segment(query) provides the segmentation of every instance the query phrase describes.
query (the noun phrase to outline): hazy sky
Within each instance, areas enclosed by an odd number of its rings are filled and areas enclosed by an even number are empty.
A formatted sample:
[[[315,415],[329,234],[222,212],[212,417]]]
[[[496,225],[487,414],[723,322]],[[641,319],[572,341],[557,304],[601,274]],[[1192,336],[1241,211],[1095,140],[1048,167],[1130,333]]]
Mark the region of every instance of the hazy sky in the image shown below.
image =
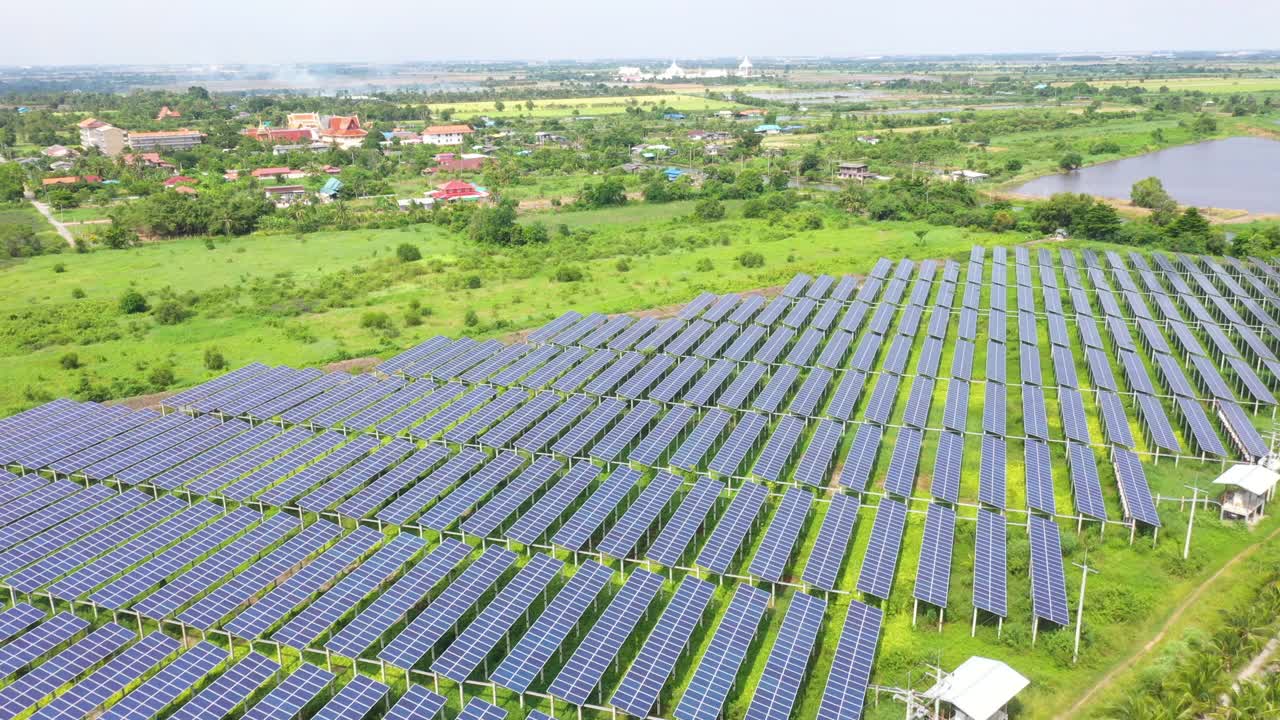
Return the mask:
[[[479,59],[533,59],[757,55],[860,55],[886,53],[1267,48],[1280,45],[1280,0],[910,0],[891,2],[856,0],[763,1],[687,0],[484,0],[477,2],[426,0],[289,0],[281,3],[256,0],[64,0],[29,2],[5,0],[0,16],[0,65],[112,63],[281,63],[330,60],[379,61]]]

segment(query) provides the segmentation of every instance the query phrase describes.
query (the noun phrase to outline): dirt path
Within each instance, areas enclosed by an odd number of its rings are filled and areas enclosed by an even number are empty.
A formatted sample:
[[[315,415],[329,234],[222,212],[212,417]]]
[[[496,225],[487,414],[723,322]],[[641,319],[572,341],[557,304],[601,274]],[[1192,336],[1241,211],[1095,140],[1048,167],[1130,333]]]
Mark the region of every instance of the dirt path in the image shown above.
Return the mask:
[[[1154,636],[1137,651],[1123,662],[1111,670],[1086,693],[1075,702],[1070,709],[1055,716],[1055,720],[1065,720],[1076,716],[1092,698],[1112,685],[1118,676],[1127,671],[1163,640],[1174,625],[1180,620],[1187,610],[1197,603],[1223,573],[1254,553],[1263,545],[1280,535],[1280,528],[1276,528],[1262,540],[1242,550],[1202,583],[1179,605]]]
[[[75,248],[75,239],[73,235],[64,224],[55,218],[48,205],[42,202],[32,199],[31,203],[46,219],[59,235],[65,239],[70,247]]]
[[[1270,639],[1260,652],[1237,675],[1235,684],[1238,688],[1240,683],[1247,681],[1262,672],[1280,647],[1280,637]]]

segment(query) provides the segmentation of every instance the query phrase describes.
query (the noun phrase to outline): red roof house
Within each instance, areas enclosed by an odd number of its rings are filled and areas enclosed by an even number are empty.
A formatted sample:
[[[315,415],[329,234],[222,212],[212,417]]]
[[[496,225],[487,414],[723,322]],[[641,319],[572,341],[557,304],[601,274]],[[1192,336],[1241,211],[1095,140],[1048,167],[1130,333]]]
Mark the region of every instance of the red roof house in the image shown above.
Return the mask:
[[[196,183],[197,179],[187,176],[183,176],[179,175],[168,178],[162,182],[165,187],[173,187],[179,185]]]
[[[449,202],[459,200],[478,200],[488,198],[490,194],[483,189],[462,180],[451,180],[433,191],[426,194],[440,202]]]
[[[328,118],[328,122],[319,132],[320,141],[332,143],[342,148],[349,148],[359,145],[367,135],[367,131],[361,128],[360,122],[357,116],[333,116]]]
[[[168,119],[182,117],[181,113],[171,109],[166,105],[161,108],[156,117],[156,121],[162,121]]]

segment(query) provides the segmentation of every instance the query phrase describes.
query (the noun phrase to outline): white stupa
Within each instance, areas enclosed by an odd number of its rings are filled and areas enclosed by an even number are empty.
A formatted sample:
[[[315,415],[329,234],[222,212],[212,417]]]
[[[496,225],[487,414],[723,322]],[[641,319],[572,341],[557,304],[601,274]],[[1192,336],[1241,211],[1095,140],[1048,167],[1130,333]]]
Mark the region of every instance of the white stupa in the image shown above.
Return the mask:
[[[672,64],[659,76],[663,79],[675,79],[684,78],[686,74],[685,70],[682,68],[673,60]]]
[[[753,66],[749,58],[745,56],[739,65],[737,71],[737,75],[740,77],[750,77],[753,73]]]

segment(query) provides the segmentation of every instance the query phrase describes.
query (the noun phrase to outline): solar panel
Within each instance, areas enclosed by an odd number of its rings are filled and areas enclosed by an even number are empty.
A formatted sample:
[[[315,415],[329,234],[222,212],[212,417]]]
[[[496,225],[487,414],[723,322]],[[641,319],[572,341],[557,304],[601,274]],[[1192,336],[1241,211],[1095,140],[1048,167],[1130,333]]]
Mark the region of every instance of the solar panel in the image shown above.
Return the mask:
[[[884,428],[878,425],[862,424],[858,428],[844,462],[839,478],[840,485],[863,493],[868,487],[872,471],[875,465]]]
[[[844,373],[827,410],[827,415],[837,420],[848,421],[853,417],[853,412],[862,393],[866,380],[866,375],[860,372],[850,371]]]
[[[537,422],[547,416],[560,402],[560,395],[550,392],[539,394],[482,434],[477,440],[479,444],[497,448],[509,446],[515,438]]]
[[[344,473],[349,466],[353,467],[363,460],[367,460],[366,454],[379,448],[379,441],[371,436],[359,436],[335,450],[327,456],[272,487],[259,495],[258,500],[269,505],[284,506],[290,503],[298,496],[331,478]]]
[[[463,448],[459,453],[448,460],[424,479],[415,484],[376,514],[378,519],[391,524],[405,524],[442,493],[481,468],[488,459],[483,451],[472,448]]]
[[[45,618],[45,613],[26,603],[20,603],[0,612],[0,643],[6,642]]]
[[[818,720],[859,720],[862,714],[873,661],[875,657],[883,615],[882,610],[851,600],[843,625],[817,715]]]
[[[579,391],[590,380],[611,364],[616,361],[618,356],[614,353],[609,351],[597,351],[583,360],[555,381],[551,387],[560,392],[570,393]]]
[[[62,612],[43,622],[32,629],[0,647],[0,678],[7,678],[39,658],[51,653],[59,646],[77,636],[89,626],[88,622],[68,612]]]
[[[621,559],[627,558],[641,537],[658,519],[664,509],[682,485],[682,479],[666,471],[658,471],[655,477],[649,482],[636,500],[608,532],[597,548],[599,552]]]
[[[846,311],[842,318],[839,326],[841,330],[851,333],[856,333],[860,327],[869,310],[869,306],[863,302],[853,302]]]
[[[923,441],[923,431],[915,428],[902,428],[899,432],[895,443],[884,485],[885,491],[908,499],[913,493]]]
[[[938,377],[939,372],[943,341],[937,338],[931,337],[925,339],[922,347],[921,354],[916,367],[916,374],[934,378]]]
[[[896,567],[906,520],[907,507],[904,503],[886,497],[881,499],[876,508],[876,517],[872,528],[870,541],[865,554],[857,583],[857,590],[881,599],[888,599]]]
[[[516,512],[520,507],[531,499],[556,474],[565,468],[563,462],[555,458],[539,457],[516,478],[490,500],[463,521],[461,527],[467,534],[479,537],[487,537]]]
[[[1086,445],[1093,443],[1085,415],[1083,400],[1079,392],[1071,388],[1059,388],[1059,401],[1063,430],[1067,438]]]
[[[696,415],[696,410],[687,406],[674,406],[657,422],[652,431],[639,441],[629,455],[631,461],[649,465],[656,465],[665,454],[668,448],[673,445]]]
[[[299,668],[283,680],[269,693],[242,716],[242,720],[289,720],[299,715],[303,709],[322,693],[335,678],[333,674],[308,663],[302,663]]]
[[[373,602],[340,630],[333,634],[324,645],[328,650],[353,658],[360,656],[392,627],[405,619],[410,610],[424,600],[430,591],[450,574],[471,552],[470,546],[448,537],[434,548],[420,561],[413,566],[388,589],[377,595]]]
[[[552,447],[553,452],[566,456],[577,456],[586,445],[599,439],[604,433],[621,414],[626,407],[626,402],[613,398],[605,398],[584,418],[569,429]]]
[[[1049,436],[1047,412],[1045,405],[1043,390],[1039,387],[1033,386],[1023,386],[1022,390],[1023,400],[1023,423],[1026,434],[1032,437],[1047,440]]]
[[[577,649],[561,669],[548,688],[549,693],[576,705],[583,705],[599,683],[601,678],[639,622],[643,614],[661,588],[663,582],[661,576],[636,568],[630,574],[625,584],[614,596],[597,621],[585,635]]]
[[[896,402],[900,380],[900,376],[889,374],[881,374],[878,378],[867,405],[864,416],[868,421],[881,424],[887,424],[892,416],[894,406]]]
[[[202,641],[176,658],[137,688],[127,694],[98,717],[102,720],[135,720],[139,718],[150,718],[159,715],[184,693],[190,691],[210,673],[232,656],[229,652],[210,643]]]
[[[1033,515],[1028,518],[1031,549],[1030,571],[1032,590],[1032,611],[1036,617],[1048,620],[1063,627],[1069,624],[1065,578],[1059,527],[1050,519]]]
[[[903,420],[905,424],[920,428],[927,427],[929,413],[932,403],[934,388],[934,382],[930,377],[918,376],[913,380]]]
[[[700,478],[689,492],[685,495],[678,508],[664,525],[657,538],[647,550],[646,557],[650,560],[669,566],[675,566],[688,547],[694,536],[705,521],[724,487],[722,483],[709,478]]]
[[[1215,404],[1219,417],[1222,421],[1229,437],[1236,445],[1241,455],[1252,461],[1266,457],[1269,453],[1268,445],[1262,438],[1242,409],[1236,404],[1226,400],[1218,399]]]
[[[781,581],[784,572],[809,513],[813,498],[808,492],[794,487],[787,489],[769,525],[749,567],[750,575],[773,582]]]
[[[670,370],[676,361],[674,357],[667,355],[658,355],[653,357],[646,363],[617,390],[615,394],[628,399],[637,399],[644,396],[653,385]]]
[[[583,562],[514,646],[489,678],[502,687],[523,693],[541,672],[553,655],[577,626],[583,615],[612,578],[612,570],[593,561],[588,560]]]
[[[1055,345],[1051,349],[1051,354],[1053,361],[1057,383],[1061,387],[1078,388],[1079,384],[1076,372],[1074,357],[1068,347]]]
[[[958,325],[958,337],[970,342],[976,340],[977,330],[978,314],[975,308],[967,304],[962,309],[960,313]],[[970,294],[967,290],[965,294],[967,303]],[[974,296],[977,292],[975,289]]]
[[[395,467],[339,505],[336,511],[343,516],[358,519],[367,516],[397,493],[414,483],[448,456],[448,451],[443,445],[430,444],[415,452]]]
[[[768,495],[768,491],[761,484],[745,481],[734,495],[726,510],[697,557],[696,564],[718,574],[723,574],[728,571],[753,524],[760,512]]]
[[[249,699],[252,693],[280,669],[278,664],[255,652],[250,652],[245,658],[220,675],[169,717],[181,720],[200,720],[225,717]]]
[[[675,451],[670,460],[671,465],[686,470],[696,470],[711,447],[723,434],[731,418],[731,414],[713,407],[703,417],[683,444]]]
[[[1000,509],[1006,509],[1006,439],[984,434],[982,441],[979,482],[979,500]]]
[[[466,567],[456,581],[443,591],[427,610],[417,616],[378,653],[379,658],[398,667],[410,669],[421,661],[438,641],[458,623],[466,612],[480,601],[481,597],[516,560],[515,552],[492,545],[477,560]]]
[[[51,702],[38,710],[31,717],[44,719],[85,717],[164,661],[165,657],[173,654],[179,649],[179,643],[160,632],[155,632],[148,635],[63,692],[59,692]]]
[[[965,340],[957,340],[953,347],[953,360],[951,368],[951,377],[966,381],[971,380],[974,349],[972,342]]]
[[[767,333],[766,329],[758,325],[750,325],[744,328],[740,328],[736,325],[728,324],[723,326],[738,333],[732,343],[717,354],[726,359],[737,361],[742,361],[751,356],[760,348],[762,340]],[[707,353],[705,357],[713,357],[715,354]]]
[[[974,570],[973,599],[975,608],[1003,617],[1007,616],[1006,522],[1003,516],[984,509],[979,509]]]
[[[652,332],[634,346],[637,351],[647,353],[655,351],[665,344],[683,328],[685,321],[677,316],[660,322]]]
[[[756,687],[754,695],[745,715],[747,720],[787,720],[790,716],[821,628],[826,605],[826,600],[797,592],[791,598],[779,632]]]
[[[728,387],[719,397],[716,402],[719,406],[735,409],[744,409],[746,402],[766,373],[766,366],[755,363],[749,363],[741,368],[738,374]]]
[[[1026,502],[1028,508],[1041,511],[1051,515],[1055,513],[1054,488],[1052,465],[1048,444],[1042,440],[1028,438],[1024,443],[1024,451],[1026,490]]]
[[[825,590],[834,589],[856,523],[859,503],[856,497],[837,492],[831,497],[816,539],[802,571],[802,578],[805,582]]]
[[[86,672],[135,638],[134,634],[114,623],[109,623],[0,689],[0,715],[10,718],[17,717],[63,686]]]
[[[767,418],[760,414],[748,412],[742,416],[716,455],[708,465],[709,470],[727,476],[736,475],[744,459],[768,424]]]
[[[951,508],[931,503],[927,510],[921,548],[917,567],[913,597],[940,608],[946,608],[949,594],[950,566],[955,534],[955,511]]]
[[[650,399],[660,402],[669,403],[689,388],[693,380],[704,367],[704,361],[697,358],[685,358],[667,377],[663,379],[649,395]]]
[[[319,520],[306,527],[302,532],[244,570],[236,573],[234,577],[197,601],[177,617],[181,622],[203,629],[207,629],[248,601],[257,593],[292,570],[305,558],[314,554],[341,534],[341,529],[329,521]]]
[[[874,365],[880,349],[883,343],[883,335],[868,332],[858,343],[854,351],[850,365],[855,369],[868,373]]]
[[[527,512],[521,515],[507,531],[506,536],[519,542],[529,544],[541,537],[548,527],[560,517],[569,506],[591,483],[601,471],[601,467],[588,462],[579,462],[572,466],[567,474],[558,482]]]
[[[883,366],[883,371],[899,375],[904,374],[913,343],[913,338],[905,335],[897,335],[891,342]]]
[[[525,461],[524,456],[509,451],[498,454],[477,472],[421,515],[417,522],[420,526],[441,532],[450,527],[471,508],[520,470]]]
[[[614,512],[638,482],[642,475],[640,471],[630,467],[617,467],[610,475],[588,499],[557,532],[553,539],[554,543],[568,550],[575,551],[583,549],[610,514]]]
[[[465,682],[545,590],[563,567],[563,562],[545,554],[534,554],[517,574],[434,661],[431,666],[433,671],[460,683]]]
[[[772,326],[788,309],[790,305],[790,300],[784,296],[779,296],[771,300],[757,315],[754,320],[755,323],[765,326]]]
[[[939,435],[937,452],[931,480],[931,493],[936,498],[954,503],[958,502],[961,471],[964,448],[964,438],[961,433],[944,432]]]
[[[783,416],[766,443],[752,469],[752,474],[760,478],[771,481],[779,481],[785,467],[792,457],[805,425],[804,421],[794,416]]]
[[[527,390],[509,389],[443,433],[445,440],[462,444],[470,442],[478,436],[486,429],[494,425],[500,420],[516,410],[521,405],[529,400],[530,394]]]
[[[766,303],[765,297],[758,295],[749,295],[742,301],[729,317],[729,322],[740,325],[744,324],[750,321],[753,315],[761,309]]]
[[[761,589],[744,584],[739,584],[727,609],[696,667],[694,674],[672,714],[678,720],[714,720],[719,717],[729,693],[733,688],[733,681],[746,658],[746,654],[769,603],[770,595]]]
[[[319,434],[304,444],[271,461],[229,485],[217,493],[231,500],[244,501],[265,490],[280,481],[316,461],[342,444],[347,439],[342,433],[325,431]],[[359,439],[367,443],[373,439],[366,437]]]
[[[698,319],[688,325],[663,348],[663,352],[675,355],[687,355],[694,346],[700,342],[707,332],[711,329],[712,325],[704,320]]]
[[[989,382],[1003,383],[1007,380],[1006,367],[1007,362],[1005,344],[989,340],[987,347],[986,368],[986,377]]]
[[[612,461],[643,432],[660,410],[659,406],[650,402],[639,402],[597,443],[589,451],[590,456],[606,462]]]
[[[817,487],[826,487],[830,478],[831,464],[835,457],[844,430],[838,422],[820,418],[817,422],[809,444],[798,462],[793,476],[796,481]]]
[[[1103,390],[1098,390],[1096,394],[1102,416],[1104,429],[1108,439],[1111,443],[1130,448],[1134,447],[1135,443],[1123,405],[1120,399],[1116,394]]]
[[[609,702],[614,706],[636,717],[647,717],[656,702],[663,686],[674,671],[677,662],[687,646],[713,595],[716,586],[688,575],[682,581],[648,636],[635,660],[623,678]]]
[[[366,527],[357,528],[274,588],[224,625],[224,629],[237,636],[251,640],[259,638],[272,627],[280,623],[294,610],[309,598],[337,580],[340,575],[354,566],[377,545],[382,536],[379,532]]]
[[[1137,394],[1136,398],[1150,441],[1156,446],[1174,453],[1182,452],[1181,444],[1177,438],[1160,402],[1155,396],[1144,394]]]

